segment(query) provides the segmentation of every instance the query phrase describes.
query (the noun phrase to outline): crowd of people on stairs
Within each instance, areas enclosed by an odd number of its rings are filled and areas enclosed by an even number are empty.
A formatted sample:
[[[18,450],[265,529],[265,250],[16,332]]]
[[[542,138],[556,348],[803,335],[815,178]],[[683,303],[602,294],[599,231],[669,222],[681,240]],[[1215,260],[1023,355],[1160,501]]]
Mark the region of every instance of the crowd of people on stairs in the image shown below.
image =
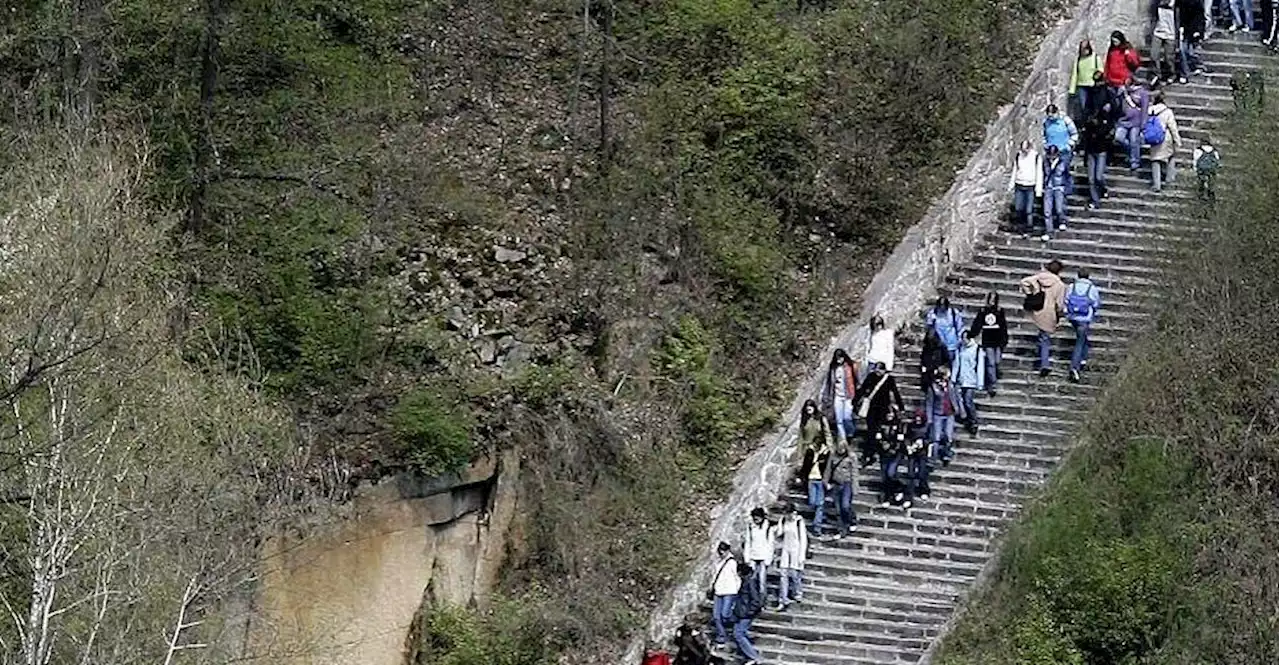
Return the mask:
[[[930,471],[950,464],[956,453],[956,426],[961,423],[972,436],[979,434],[979,393],[995,398],[1001,376],[1000,367],[1010,340],[1008,320],[997,291],[990,291],[972,321],[943,294],[924,313],[919,382],[923,402],[909,415],[894,375],[896,336],[878,313],[869,320],[866,353],[857,361],[843,347],[834,351],[816,398],[804,402],[799,419],[799,449],[803,452],[795,480],[805,488],[805,502],[782,502],[782,518],[773,523],[762,506],[754,509],[738,547],[724,541],[717,545],[717,565],[708,596],[711,601],[709,641],[695,625],[686,623],[676,631],[674,657],[656,642],[647,647],[642,665],[723,665],[731,657],[730,634],[745,665],[757,665],[761,657],[750,636],[751,624],[767,606],[769,570],[779,574],[773,611],[782,612],[803,600],[803,573],[811,539],[838,540],[858,529],[854,501],[859,470],[879,463],[878,503],[907,509],[930,498]],[[1066,198],[1075,194],[1070,166],[1078,149],[1083,156],[1091,210],[1108,197],[1106,171],[1110,154],[1116,151],[1132,173],[1138,170],[1142,146],[1150,145],[1152,191],[1174,180],[1174,159],[1183,142],[1174,114],[1164,100],[1161,87],[1206,72],[1199,58],[1199,46],[1212,35],[1229,7],[1232,33],[1253,28],[1249,0],[1159,0],[1152,49],[1155,74],[1145,82],[1134,78],[1142,58],[1121,32],[1113,32],[1105,56],[1095,55],[1088,40],[1081,42],[1068,93],[1077,118],[1050,104],[1045,111],[1041,149],[1026,139],[1016,154],[1010,180],[1019,231],[1030,233],[1035,199],[1043,197],[1044,242],[1067,227]],[[1080,383],[1090,352],[1090,331],[1102,306],[1100,289],[1083,266],[1069,284],[1062,279],[1063,264],[1055,258],[1018,282],[1023,311],[1037,331],[1034,367],[1042,378],[1052,374],[1052,338],[1064,319],[1076,334],[1067,379]],[[1212,204],[1220,153],[1207,139],[1192,151],[1199,196]],[[1273,0],[1264,3],[1264,43],[1274,47],[1279,13]],[[813,514],[807,525],[801,510],[807,507]]]

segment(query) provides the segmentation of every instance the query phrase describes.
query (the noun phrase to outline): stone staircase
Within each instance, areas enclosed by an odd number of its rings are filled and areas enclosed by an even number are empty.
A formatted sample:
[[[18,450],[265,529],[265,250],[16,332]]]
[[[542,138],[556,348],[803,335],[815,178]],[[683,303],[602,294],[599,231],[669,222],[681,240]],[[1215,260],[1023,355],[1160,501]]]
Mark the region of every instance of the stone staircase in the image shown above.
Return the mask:
[[[942,289],[971,321],[987,291],[999,291],[1010,322],[1010,346],[1003,361],[998,396],[977,398],[983,426],[976,438],[957,428],[956,460],[932,473],[932,498],[907,511],[877,504],[878,467],[863,469],[855,499],[859,530],[842,540],[812,541],[803,602],[781,613],[768,609],[754,622],[753,631],[765,663],[795,665],[891,665],[919,663],[994,553],[996,538],[1050,474],[1071,443],[1073,435],[1111,373],[1117,370],[1127,344],[1149,320],[1153,305],[1147,297],[1158,286],[1160,265],[1169,259],[1168,239],[1196,231],[1172,221],[1184,199],[1194,196],[1195,178],[1190,166],[1191,151],[1232,106],[1230,75],[1241,67],[1275,72],[1277,61],[1253,36],[1224,34],[1204,45],[1204,60],[1213,73],[1165,89],[1166,102],[1173,108],[1185,143],[1179,153],[1179,180],[1160,194],[1151,193],[1146,160],[1135,178],[1121,165],[1108,169],[1112,196],[1096,211],[1087,210],[1087,185],[1077,158],[1077,189],[1069,204],[1069,227],[1050,243],[1003,232],[992,233],[970,262],[953,270]],[[1077,267],[1087,266],[1102,292],[1103,308],[1092,330],[1092,354],[1082,384],[1067,382],[1068,359],[1075,337],[1067,326],[1054,336],[1053,373],[1043,380],[1033,369],[1036,329],[1021,311],[1017,283],[1051,257],[1065,264],[1063,276],[1069,281]],[[921,399],[917,377],[919,352],[917,329],[900,338],[895,373],[910,411]],[[1217,141],[1227,169],[1238,150]],[[797,486],[781,498],[804,504],[803,489]],[[771,578],[771,597],[776,591],[776,578]]]

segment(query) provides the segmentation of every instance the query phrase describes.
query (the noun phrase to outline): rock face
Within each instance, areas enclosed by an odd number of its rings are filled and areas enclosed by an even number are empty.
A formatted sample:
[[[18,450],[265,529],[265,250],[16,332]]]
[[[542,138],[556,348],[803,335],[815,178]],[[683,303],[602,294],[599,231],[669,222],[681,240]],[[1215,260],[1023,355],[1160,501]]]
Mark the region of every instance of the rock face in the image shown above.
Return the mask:
[[[1156,272],[1166,257],[1161,242],[1186,231],[1178,206],[1194,183],[1186,177],[1157,197],[1150,196],[1147,162],[1135,177],[1109,170],[1113,195],[1099,211],[1086,211],[1079,197],[1071,198],[1069,228],[1048,245],[995,231],[1015,142],[1038,133],[1039,119],[1048,100],[1061,101],[1074,44],[1082,35],[1102,44],[1112,28],[1140,35],[1146,5],[1117,0],[1086,3],[1048,38],[1025,89],[988,131],[988,138],[954,186],[906,238],[866,293],[864,313],[882,312],[891,327],[916,328],[926,297],[945,292],[971,318],[987,290],[1000,291],[1013,329],[998,397],[978,401],[986,424],[978,437],[959,436],[957,462],[933,475],[933,500],[910,511],[879,508],[870,487],[877,474],[867,469],[860,478],[855,504],[862,528],[852,537],[837,542],[816,544],[805,574],[809,581],[804,604],[781,614],[767,611],[754,624],[765,662],[787,664],[894,664],[926,662],[966,592],[974,586],[993,555],[995,539],[1068,449],[1072,432],[1122,358],[1126,343],[1150,317],[1147,297],[1157,288]],[[1031,371],[1035,332],[1018,308],[1017,280],[1054,256],[1067,264],[1066,278],[1076,266],[1089,266],[1103,294],[1104,310],[1092,334],[1093,357],[1084,385],[1067,384],[1064,374],[1072,336],[1068,328],[1056,336],[1054,376],[1042,380]],[[711,572],[710,550],[719,539],[735,543],[751,507],[774,505],[780,493],[791,501],[804,501],[798,492],[784,492],[783,484],[796,454],[796,421],[801,401],[816,392],[817,376],[800,393],[785,422],[739,470],[733,495],[714,517],[706,558],[698,561],[692,575],[652,617],[646,638],[667,639],[681,620],[699,613]],[[1165,91],[1185,140],[1177,158],[1185,166],[1192,150],[1230,105],[1229,74],[1234,67],[1275,70],[1275,60],[1258,45],[1223,37],[1207,44],[1204,57],[1215,73]],[[919,345],[900,340],[896,372],[905,397],[914,406],[920,397],[913,371]],[[859,321],[832,341],[858,357],[865,346],[865,330]],[[620,662],[636,662],[638,641]],[[1077,184],[1084,175],[1076,163]]]
[[[299,665],[401,665],[408,629],[424,598],[463,605],[484,604],[493,585],[507,544],[506,535],[517,506],[518,457],[510,453],[499,459],[485,458],[462,473],[436,478],[401,476],[363,491],[349,506],[349,515],[314,529],[304,537],[282,534],[268,540],[263,548],[262,581],[249,623],[243,656],[265,662]]]

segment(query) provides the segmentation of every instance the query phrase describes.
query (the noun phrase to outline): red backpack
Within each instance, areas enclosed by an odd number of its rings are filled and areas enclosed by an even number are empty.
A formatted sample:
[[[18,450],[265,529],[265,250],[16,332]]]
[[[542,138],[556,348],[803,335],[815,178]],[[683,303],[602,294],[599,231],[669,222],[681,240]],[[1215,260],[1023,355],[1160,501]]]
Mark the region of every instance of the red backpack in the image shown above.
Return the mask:
[[[670,655],[664,650],[658,650],[656,651],[650,651],[646,653],[642,661],[642,665],[672,665],[672,660]]]

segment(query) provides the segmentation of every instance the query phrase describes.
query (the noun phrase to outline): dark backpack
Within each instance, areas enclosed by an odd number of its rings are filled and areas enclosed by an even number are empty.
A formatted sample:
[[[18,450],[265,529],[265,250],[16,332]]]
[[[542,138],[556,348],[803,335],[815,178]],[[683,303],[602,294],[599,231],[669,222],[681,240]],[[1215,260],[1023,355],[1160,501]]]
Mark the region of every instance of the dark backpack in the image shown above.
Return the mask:
[[[1216,174],[1220,165],[1220,156],[1216,148],[1201,154],[1194,164],[1195,169],[1198,174]]]
[[[1037,312],[1043,310],[1045,303],[1045,292],[1041,289],[1034,293],[1028,294],[1024,297],[1023,306],[1023,310],[1030,312]]]
[[[1066,298],[1066,307],[1068,319],[1072,321],[1084,321],[1089,319],[1092,313],[1093,307],[1093,303],[1089,295],[1089,289],[1086,289],[1084,293],[1079,293],[1077,288],[1078,283],[1073,285]]]

